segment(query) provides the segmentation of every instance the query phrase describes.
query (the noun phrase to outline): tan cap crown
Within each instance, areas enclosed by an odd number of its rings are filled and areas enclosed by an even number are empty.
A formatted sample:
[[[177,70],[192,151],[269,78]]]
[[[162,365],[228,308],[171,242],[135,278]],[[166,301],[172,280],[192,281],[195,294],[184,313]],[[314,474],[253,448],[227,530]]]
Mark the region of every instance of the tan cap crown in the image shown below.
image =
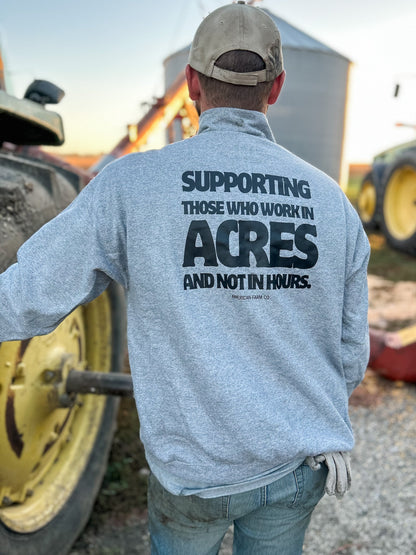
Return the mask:
[[[207,76],[232,84],[256,86],[258,82],[271,81],[283,72],[283,59],[280,34],[274,22],[268,15],[258,8],[247,5],[243,1],[218,8],[205,18],[196,31],[189,55],[189,63],[192,68]],[[235,50],[245,50],[257,53],[263,60],[266,66],[263,70],[245,73],[240,73],[214,66],[217,60],[222,54]]]

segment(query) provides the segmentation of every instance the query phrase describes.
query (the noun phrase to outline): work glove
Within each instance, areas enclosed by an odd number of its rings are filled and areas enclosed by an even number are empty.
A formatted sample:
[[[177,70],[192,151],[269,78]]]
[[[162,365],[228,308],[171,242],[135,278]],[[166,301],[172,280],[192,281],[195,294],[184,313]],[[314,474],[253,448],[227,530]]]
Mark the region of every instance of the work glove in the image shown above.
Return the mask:
[[[306,462],[312,470],[317,471],[321,466],[324,461],[328,468],[328,473],[324,491],[329,495],[334,495],[338,498],[340,498],[350,489],[351,483],[351,477],[350,452],[330,452],[314,456],[309,456],[306,458]]]

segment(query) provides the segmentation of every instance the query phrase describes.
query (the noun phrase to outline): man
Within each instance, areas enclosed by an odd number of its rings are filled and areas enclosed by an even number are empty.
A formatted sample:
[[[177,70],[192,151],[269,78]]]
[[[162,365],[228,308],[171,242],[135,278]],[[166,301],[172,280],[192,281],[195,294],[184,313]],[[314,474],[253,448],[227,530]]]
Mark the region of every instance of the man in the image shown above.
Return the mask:
[[[43,228],[20,249],[18,263],[0,277],[0,340],[16,339],[49,332],[73,307],[97,297],[112,279],[122,284],[127,292],[129,353],[143,443],[152,473],[149,482],[149,523],[154,554],[216,554],[229,524],[234,523],[234,547],[237,553],[299,554],[312,511],[325,491],[342,495],[349,486],[348,454],[354,443],[348,412],[348,396],[363,377],[368,357],[366,269],[369,247],[358,217],[335,182],[275,143],[265,116],[268,106],[277,100],[285,78],[279,33],[271,19],[260,10],[240,2],[214,10],[200,25],[192,45],[187,73],[190,94],[201,115],[198,136],[157,151],[130,155],[106,167],[62,214]],[[68,276],[63,287],[60,276]]]

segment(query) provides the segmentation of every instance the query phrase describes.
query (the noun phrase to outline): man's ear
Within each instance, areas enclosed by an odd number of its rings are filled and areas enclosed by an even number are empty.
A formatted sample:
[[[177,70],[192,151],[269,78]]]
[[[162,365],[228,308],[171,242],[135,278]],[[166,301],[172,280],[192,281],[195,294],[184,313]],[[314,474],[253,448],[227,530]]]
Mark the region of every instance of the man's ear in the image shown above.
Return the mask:
[[[277,100],[279,96],[283,86],[285,80],[285,76],[286,76],[284,69],[281,74],[275,78],[271,91],[268,98],[268,104],[270,105],[274,104]]]
[[[196,101],[200,99],[201,93],[199,79],[197,73],[188,63],[185,70],[188,87],[189,93],[191,100]]]

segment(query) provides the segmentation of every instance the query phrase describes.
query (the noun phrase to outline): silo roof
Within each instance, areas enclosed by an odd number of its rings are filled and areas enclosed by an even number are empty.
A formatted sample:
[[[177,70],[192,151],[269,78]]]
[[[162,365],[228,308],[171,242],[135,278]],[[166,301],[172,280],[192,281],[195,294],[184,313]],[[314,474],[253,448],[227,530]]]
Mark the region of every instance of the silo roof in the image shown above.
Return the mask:
[[[297,49],[301,50],[316,51],[338,56],[347,59],[345,56],[339,53],[328,46],[312,37],[276,15],[266,8],[261,9],[270,17],[271,17],[276,24],[281,34],[282,46],[285,48]]]

